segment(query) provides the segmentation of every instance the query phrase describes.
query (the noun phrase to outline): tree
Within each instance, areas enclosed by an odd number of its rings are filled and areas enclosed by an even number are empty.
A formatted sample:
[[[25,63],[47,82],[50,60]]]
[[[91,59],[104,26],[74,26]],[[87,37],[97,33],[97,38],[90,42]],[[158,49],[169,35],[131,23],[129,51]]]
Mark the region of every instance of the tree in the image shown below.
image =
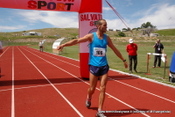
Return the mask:
[[[122,32],[118,32],[118,36],[122,37],[126,37],[126,34]]]
[[[123,28],[122,31],[130,31],[132,30],[128,27],[129,28]]]
[[[141,26],[141,28],[150,28],[148,27],[152,28],[156,28],[156,26],[154,26],[150,23],[152,22],[145,22],[147,23],[143,23]]]
[[[141,26],[143,33],[143,35],[147,34],[149,37],[151,33],[152,32],[156,30],[156,26],[152,25],[151,22],[145,22],[147,23],[143,23]]]

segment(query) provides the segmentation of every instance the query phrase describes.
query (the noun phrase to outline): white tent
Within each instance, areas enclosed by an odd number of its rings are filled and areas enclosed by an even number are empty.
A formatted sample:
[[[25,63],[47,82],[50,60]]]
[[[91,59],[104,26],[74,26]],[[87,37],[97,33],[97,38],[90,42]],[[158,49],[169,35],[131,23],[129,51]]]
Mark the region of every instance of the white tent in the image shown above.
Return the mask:
[[[57,46],[61,45],[61,42],[67,38],[62,37],[64,38],[60,38],[54,41],[53,46],[52,44],[53,53],[55,53],[59,54],[60,53],[57,49]]]

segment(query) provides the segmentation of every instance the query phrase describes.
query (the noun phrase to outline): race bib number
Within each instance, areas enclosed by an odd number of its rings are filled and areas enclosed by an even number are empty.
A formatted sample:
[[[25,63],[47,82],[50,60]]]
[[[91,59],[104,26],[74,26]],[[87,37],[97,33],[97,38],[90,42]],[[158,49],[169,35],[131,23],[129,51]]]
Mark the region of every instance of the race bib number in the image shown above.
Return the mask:
[[[94,47],[94,52],[93,50],[94,56],[105,56],[106,55],[106,51],[105,48],[102,48]]]

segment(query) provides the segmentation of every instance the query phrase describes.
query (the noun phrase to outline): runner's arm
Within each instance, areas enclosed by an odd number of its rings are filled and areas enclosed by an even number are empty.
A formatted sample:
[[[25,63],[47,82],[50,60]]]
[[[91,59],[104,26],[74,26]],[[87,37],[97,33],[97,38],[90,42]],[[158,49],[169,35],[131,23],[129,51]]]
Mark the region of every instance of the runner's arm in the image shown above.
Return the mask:
[[[90,41],[91,43],[92,38],[92,34],[88,34],[84,36],[84,37],[76,39],[74,39],[65,43],[60,45],[60,46],[57,47],[58,50],[62,50],[63,48],[67,46],[71,46],[75,45],[79,43]]]
[[[124,59],[122,55],[118,49],[114,46],[109,36],[108,38],[108,45],[119,58],[124,62],[125,68],[129,67],[128,66],[128,65],[126,61],[126,59]]]

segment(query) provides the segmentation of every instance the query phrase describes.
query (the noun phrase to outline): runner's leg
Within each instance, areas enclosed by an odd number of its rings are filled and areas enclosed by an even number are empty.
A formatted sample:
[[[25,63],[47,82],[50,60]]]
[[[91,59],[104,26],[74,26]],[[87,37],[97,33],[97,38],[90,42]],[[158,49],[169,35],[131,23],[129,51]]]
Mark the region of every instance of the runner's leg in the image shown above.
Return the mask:
[[[108,78],[108,74],[107,73],[103,75],[100,77],[100,89],[99,102],[98,109],[100,112],[103,108],[104,100],[105,100],[105,96],[106,86]]]
[[[89,78],[90,82],[90,88],[89,86],[88,91],[87,98],[90,99],[91,99],[96,87],[98,79],[98,76],[94,76],[91,72],[90,75],[90,80]]]

